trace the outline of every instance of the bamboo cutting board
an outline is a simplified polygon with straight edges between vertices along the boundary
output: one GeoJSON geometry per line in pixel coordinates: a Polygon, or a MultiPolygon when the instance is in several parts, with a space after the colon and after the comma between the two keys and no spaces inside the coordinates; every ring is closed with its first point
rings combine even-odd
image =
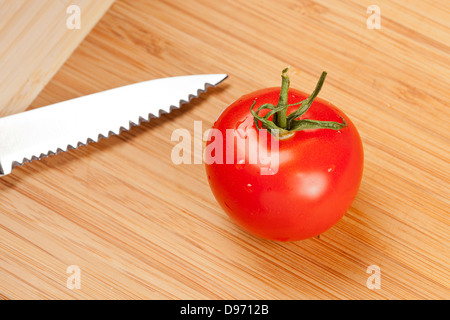
{"type": "MultiPolygon", "coordinates": [[[[19,167],[0,181],[0,297],[7,299],[449,299],[449,277],[449,136],[448,132],[450,79],[450,6],[447,2],[423,1],[377,1],[381,11],[380,30],[367,27],[369,1],[282,0],[194,1],[169,0],[147,1],[117,0],[59,70],[29,108],[34,108],[130,83],[162,77],[202,73],[226,73],[230,76],[224,83],[172,113],[111,138],[19,167]],[[300,71],[291,77],[291,87],[310,92],[323,69],[329,73],[320,97],[333,103],[349,115],[361,134],[365,150],[365,170],[360,190],[351,208],[337,224],[319,237],[292,243],[271,242],[251,236],[232,223],[216,202],[210,190],[201,164],[176,165],[171,161],[172,131],[182,127],[194,134],[194,121],[202,121],[203,131],[209,128],[223,109],[243,94],[265,87],[278,86],[281,71],[287,64],[300,71]],[[380,288],[370,286],[373,268],[379,268],[380,288]],[[79,288],[70,285],[74,270],[79,270],[79,288]]],[[[26,54],[1,65],[1,71],[18,68],[10,80],[24,83],[36,69],[48,75],[58,64],[30,63],[26,54]]],[[[22,103],[8,104],[32,96],[40,86],[2,91],[2,112],[21,111],[22,103]]],[[[24,39],[32,32],[48,36],[56,31],[49,21],[21,31],[24,39]]],[[[63,61],[67,49],[54,54],[56,60],[63,61]]],[[[86,6],[84,17],[95,16],[86,6]]],[[[19,10],[28,16],[28,5],[19,10]]],[[[41,46],[37,52],[43,54],[48,47],[41,46]]],[[[2,55],[11,52],[2,47],[2,55]]],[[[0,42],[5,41],[2,28],[0,42]]]]}
{"type": "Polygon", "coordinates": [[[0,59],[1,63],[0,84],[2,91],[0,98],[0,116],[4,116],[25,110],[36,97],[42,89],[111,5],[113,0],[92,1],[86,0],[71,1],[67,0],[0,0],[0,59]],[[76,24],[74,6],[83,14],[83,23],[76,24]]]}

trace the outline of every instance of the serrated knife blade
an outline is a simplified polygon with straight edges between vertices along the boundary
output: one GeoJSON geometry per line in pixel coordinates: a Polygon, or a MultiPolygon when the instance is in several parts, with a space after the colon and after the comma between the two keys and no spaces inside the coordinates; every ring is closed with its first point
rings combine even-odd
{"type": "Polygon", "coordinates": [[[207,90],[211,86],[215,86],[227,78],[227,74],[204,74],[173,77],[151,80],[104,91],[5,117],[0,118],[0,176],[10,174],[13,168],[24,163],[86,144],[90,142],[97,142],[100,138],[119,133],[124,130],[129,130],[131,126],[138,125],[142,122],[150,120],[179,107],[207,90]]]}

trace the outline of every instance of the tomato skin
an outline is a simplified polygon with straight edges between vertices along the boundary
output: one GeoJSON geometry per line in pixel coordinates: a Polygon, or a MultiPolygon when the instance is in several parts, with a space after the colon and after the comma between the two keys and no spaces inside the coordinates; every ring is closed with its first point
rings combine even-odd
{"type": "MultiPolygon", "coordinates": [[[[205,152],[206,171],[211,189],[219,204],[234,222],[248,232],[262,238],[281,241],[296,241],[316,236],[326,231],[341,219],[352,203],[358,191],[363,171],[363,146],[356,127],[344,113],[331,104],[317,97],[310,108],[301,118],[330,121],[342,122],[341,116],[347,122],[347,126],[339,130],[325,129],[306,130],[294,132],[293,136],[279,142],[278,157],[279,161],[278,170],[274,175],[261,175],[261,169],[264,165],[250,162],[251,151],[240,148],[238,140],[246,140],[250,136],[259,134],[249,108],[256,99],[255,109],[265,103],[277,104],[280,92],[280,87],[259,90],[242,97],[225,109],[214,123],[213,128],[221,131],[223,136],[223,155],[233,151],[234,163],[226,164],[212,163],[212,156],[205,152]],[[235,130],[235,144],[227,144],[226,129],[235,130]],[[242,135],[242,130],[238,132],[237,128],[244,129],[246,134],[242,135]]],[[[289,105],[309,97],[306,93],[293,89],[289,89],[288,100],[289,105]]],[[[298,107],[294,106],[288,109],[288,114],[298,107]]],[[[214,141],[207,141],[207,146],[214,141]]],[[[265,148],[264,144],[257,148],[265,148]]]]}

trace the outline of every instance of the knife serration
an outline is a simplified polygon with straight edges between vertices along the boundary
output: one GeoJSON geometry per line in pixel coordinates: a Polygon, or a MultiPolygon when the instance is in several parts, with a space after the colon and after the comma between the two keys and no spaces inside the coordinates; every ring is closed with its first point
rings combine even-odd
{"type": "Polygon", "coordinates": [[[227,74],[205,74],[174,77],[151,80],[104,91],[5,117],[0,119],[0,176],[10,174],[13,168],[28,162],[72,149],[127,130],[134,126],[158,117],[175,109],[206,91],[208,87],[215,86],[227,78],[227,74]]]}

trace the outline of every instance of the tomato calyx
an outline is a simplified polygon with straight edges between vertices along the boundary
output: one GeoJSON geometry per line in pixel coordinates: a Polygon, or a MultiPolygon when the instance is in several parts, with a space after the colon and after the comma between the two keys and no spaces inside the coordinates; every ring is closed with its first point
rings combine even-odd
{"type": "Polygon", "coordinates": [[[306,99],[292,104],[288,104],[288,96],[290,81],[287,73],[289,68],[285,68],[282,72],[282,83],[278,102],[276,106],[272,104],[268,103],[261,105],[255,112],[254,108],[256,101],[252,103],[250,111],[254,118],[256,128],[260,130],[264,128],[281,139],[290,137],[297,131],[312,129],[325,129],[340,130],[348,125],[341,116],[342,123],[331,121],[322,121],[310,119],[297,119],[308,111],[314,100],[318,95],[324,83],[327,74],[324,70],[321,75],[312,94],[306,99]],[[288,115],[287,112],[288,107],[299,105],[297,109],[288,115]],[[258,114],[264,109],[269,110],[263,117],[258,114]],[[272,116],[271,120],[268,119],[272,116]]]}

